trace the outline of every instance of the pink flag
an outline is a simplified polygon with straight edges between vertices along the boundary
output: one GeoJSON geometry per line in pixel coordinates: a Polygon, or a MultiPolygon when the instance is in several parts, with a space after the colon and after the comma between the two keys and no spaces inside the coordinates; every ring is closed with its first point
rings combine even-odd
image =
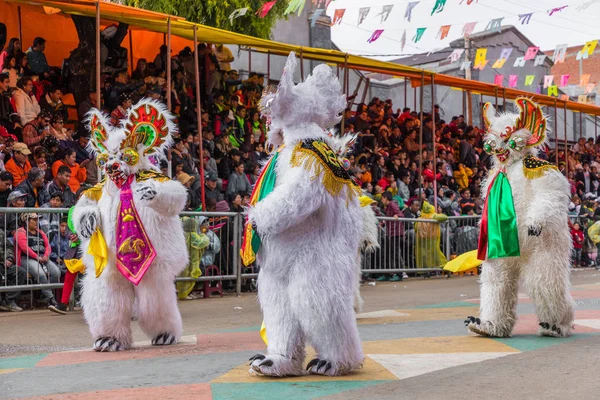
{"type": "Polygon", "coordinates": [[[545,75],[544,78],[544,83],[543,87],[546,88],[551,87],[553,82],[554,76],[555,75],[545,75]]]}
{"type": "Polygon", "coordinates": [[[500,86],[502,86],[503,85],[504,75],[498,74],[496,76],[495,74],[494,84],[500,86]]]}
{"type": "Polygon", "coordinates": [[[270,1],[268,2],[263,4],[256,13],[260,18],[265,18],[266,16],[272,8],[276,3],[276,1],[270,1]]]}
{"type": "Polygon", "coordinates": [[[477,23],[478,22],[471,22],[466,24],[465,24],[461,33],[463,37],[467,37],[471,35],[474,30],[477,23]]]}
{"type": "Polygon", "coordinates": [[[569,74],[563,74],[565,75],[561,75],[560,84],[561,87],[567,86],[568,85],[568,81],[570,76],[569,74]]]}
{"type": "Polygon", "coordinates": [[[537,54],[539,50],[539,47],[529,47],[524,57],[524,60],[529,60],[534,59],[537,54]]]}
{"type": "Polygon", "coordinates": [[[509,75],[509,87],[513,88],[516,87],[517,87],[518,79],[518,75],[509,75]]]}
{"type": "Polygon", "coordinates": [[[375,30],[371,36],[367,41],[369,43],[371,43],[375,41],[381,36],[384,31],[383,29],[377,29],[379,30],[375,30]]]}

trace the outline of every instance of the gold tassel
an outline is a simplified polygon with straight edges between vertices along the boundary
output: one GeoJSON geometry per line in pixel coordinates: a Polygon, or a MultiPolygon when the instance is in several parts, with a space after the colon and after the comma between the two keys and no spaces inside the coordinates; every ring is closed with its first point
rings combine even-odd
{"type": "Polygon", "coordinates": [[[543,166],[532,168],[523,167],[523,172],[525,177],[530,180],[536,179],[541,177],[545,174],[547,170],[553,169],[558,171],[557,167],[553,165],[543,165],[543,166]]]}
{"type": "Polygon", "coordinates": [[[308,172],[314,171],[314,176],[310,179],[315,180],[323,173],[322,182],[327,191],[333,196],[338,196],[346,185],[348,187],[346,194],[346,204],[355,196],[360,196],[362,193],[359,187],[358,187],[350,180],[343,179],[338,177],[334,174],[326,163],[310,151],[302,148],[298,145],[294,150],[290,162],[293,168],[302,166],[308,172]]]}

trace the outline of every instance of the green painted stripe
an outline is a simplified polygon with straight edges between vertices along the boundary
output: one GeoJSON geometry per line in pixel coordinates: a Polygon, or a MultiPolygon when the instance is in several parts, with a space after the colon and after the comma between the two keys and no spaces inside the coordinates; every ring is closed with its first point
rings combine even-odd
{"type": "Polygon", "coordinates": [[[454,301],[452,302],[448,302],[429,305],[425,305],[414,307],[416,309],[441,308],[445,308],[464,307],[468,307],[479,306],[477,305],[479,304],[462,301],[454,301]]]}
{"type": "Polygon", "coordinates": [[[0,369],[30,368],[34,368],[37,363],[48,355],[48,353],[44,353],[42,354],[31,355],[16,357],[4,358],[0,358],[0,369]]]}
{"type": "Polygon", "coordinates": [[[250,400],[306,400],[334,394],[394,381],[382,380],[379,381],[348,381],[290,382],[281,381],[273,382],[241,383],[215,383],[211,384],[211,388],[213,400],[239,399],[250,400]]]}
{"type": "Polygon", "coordinates": [[[492,338],[495,340],[522,352],[541,349],[574,341],[579,339],[583,339],[598,335],[600,333],[579,333],[581,334],[576,334],[567,338],[541,337],[536,335],[517,335],[510,338],[492,338]]]}

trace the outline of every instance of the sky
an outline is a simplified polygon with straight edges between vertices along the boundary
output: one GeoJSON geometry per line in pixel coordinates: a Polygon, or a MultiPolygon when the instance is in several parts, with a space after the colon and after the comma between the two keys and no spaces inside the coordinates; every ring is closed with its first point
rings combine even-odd
{"type": "Polygon", "coordinates": [[[566,44],[570,46],[581,45],[590,40],[600,39],[600,0],[472,0],[471,4],[467,6],[467,0],[447,0],[442,13],[430,14],[437,0],[421,0],[412,10],[411,22],[407,21],[404,16],[409,0],[335,0],[330,3],[326,14],[333,18],[336,9],[346,9],[341,24],[332,26],[332,41],[344,51],[357,55],[363,55],[383,60],[388,60],[448,47],[450,42],[461,37],[461,31],[466,23],[477,22],[474,32],[483,31],[490,20],[503,17],[502,25],[514,25],[537,46],[542,50],[553,50],[557,45],[566,44]],[[383,23],[379,15],[384,5],[394,5],[387,20],[383,23]],[[436,37],[442,25],[451,25],[448,37],[442,40],[436,37]],[[358,25],[359,8],[372,7],[362,24],[358,25]],[[384,29],[382,36],[372,44],[367,42],[376,29],[384,29]],[[412,40],[419,27],[427,27],[421,39],[416,44],[412,40]],[[518,15],[534,12],[528,24],[522,24],[518,15]],[[549,10],[566,5],[569,6],[549,17],[549,10]],[[401,40],[406,30],[406,44],[402,52],[401,40]]]}

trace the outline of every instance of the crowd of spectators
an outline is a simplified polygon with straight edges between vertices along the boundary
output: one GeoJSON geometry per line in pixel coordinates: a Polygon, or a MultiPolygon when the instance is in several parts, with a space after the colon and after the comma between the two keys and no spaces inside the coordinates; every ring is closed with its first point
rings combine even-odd
{"type": "MultiPolygon", "coordinates": [[[[201,185],[204,181],[205,211],[241,212],[248,203],[252,186],[258,178],[261,162],[268,157],[266,126],[256,106],[266,84],[264,74],[250,72],[244,80],[231,66],[234,56],[226,46],[198,45],[199,69],[195,71],[193,49],[187,47],[172,56],[171,92],[167,93],[166,69],[167,47],[162,45],[153,61],[139,59],[129,75],[127,63],[102,76],[102,104],[98,104],[93,90],[77,105],[68,91],[71,84],[59,68],[49,66],[45,56],[46,41],[38,36],[26,52],[18,39],[12,38],[0,56],[0,207],[40,207],[40,216],[36,225],[47,237],[46,247],[56,242],[62,220],[44,212],[44,208],[72,207],[83,190],[98,183],[99,174],[94,155],[89,146],[90,134],[81,122],[92,107],[101,107],[116,124],[138,100],[149,97],[166,103],[169,95],[179,129],[173,146],[165,155],[160,167],[164,174],[176,179],[189,188],[187,210],[201,210],[201,185]],[[194,84],[196,74],[199,78],[201,91],[201,134],[198,130],[194,84]]],[[[481,214],[483,205],[479,198],[481,182],[490,167],[490,158],[482,149],[483,130],[479,127],[469,125],[462,115],[444,119],[438,106],[431,112],[395,107],[391,100],[374,98],[369,103],[346,109],[343,122],[336,128],[345,134],[357,134],[357,139],[348,155],[350,174],[366,195],[374,198],[379,216],[418,219],[424,201],[437,205],[436,213],[451,216],[475,216],[481,214]]],[[[597,197],[600,193],[599,163],[600,141],[582,138],[566,155],[563,149],[556,155],[548,150],[539,156],[552,160],[558,157],[560,170],[570,179],[573,197],[571,211],[579,220],[586,241],[588,223],[600,218],[597,197]]],[[[28,229],[28,221],[20,221],[16,214],[3,214],[1,224],[6,227],[7,238],[15,238],[19,229],[28,229]]],[[[382,225],[386,236],[403,239],[411,228],[405,223],[406,229],[397,229],[388,223],[382,225]]],[[[456,224],[441,234],[453,236],[462,225],[456,224]]],[[[449,253],[460,254],[463,248],[454,246],[449,253]]],[[[51,271],[47,275],[51,281],[56,275],[51,271]]],[[[409,266],[411,261],[403,260],[403,267],[409,266]]],[[[61,268],[60,256],[56,264],[61,268]]],[[[9,270],[5,264],[0,270],[9,270]]]]}

